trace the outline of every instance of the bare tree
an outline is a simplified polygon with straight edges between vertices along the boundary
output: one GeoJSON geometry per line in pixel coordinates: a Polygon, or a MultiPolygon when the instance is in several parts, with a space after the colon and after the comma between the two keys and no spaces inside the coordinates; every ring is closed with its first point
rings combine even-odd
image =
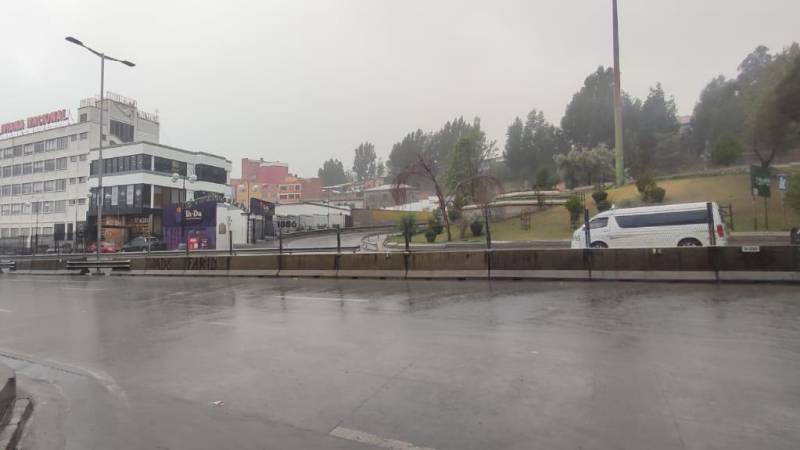
{"type": "Polygon", "coordinates": [[[472,177],[465,179],[458,183],[454,190],[453,195],[456,196],[466,197],[480,207],[483,218],[486,231],[486,237],[487,247],[491,247],[491,235],[489,223],[489,215],[490,205],[498,195],[502,194],[504,190],[502,183],[496,178],[490,175],[477,175],[472,177]]]}
{"type": "Polygon", "coordinates": [[[392,195],[397,204],[406,204],[407,190],[404,185],[410,185],[414,178],[419,177],[432,183],[439,202],[439,208],[447,235],[447,240],[449,243],[452,239],[445,195],[441,188],[436,176],[433,163],[421,154],[417,154],[415,160],[395,177],[392,195]]]}

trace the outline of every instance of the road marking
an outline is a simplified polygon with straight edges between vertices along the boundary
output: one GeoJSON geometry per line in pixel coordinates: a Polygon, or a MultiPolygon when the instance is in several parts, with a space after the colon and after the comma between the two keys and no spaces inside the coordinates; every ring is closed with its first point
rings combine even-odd
{"type": "Polygon", "coordinates": [[[365,432],[337,426],[329,434],[335,437],[347,440],[394,450],[435,450],[427,447],[419,447],[407,442],[391,439],[387,439],[365,432]]]}
{"type": "Polygon", "coordinates": [[[340,302],[345,302],[368,303],[370,300],[362,299],[349,299],[345,298],[325,297],[314,297],[292,296],[277,296],[280,298],[290,300],[308,300],[317,301],[340,302]]]}
{"type": "Polygon", "coordinates": [[[4,309],[0,308],[0,313],[13,313],[14,311],[6,309],[4,309]]]}
{"type": "Polygon", "coordinates": [[[102,288],[92,288],[72,287],[64,287],[63,290],[72,290],[91,291],[104,291],[108,289],[102,288]]]}

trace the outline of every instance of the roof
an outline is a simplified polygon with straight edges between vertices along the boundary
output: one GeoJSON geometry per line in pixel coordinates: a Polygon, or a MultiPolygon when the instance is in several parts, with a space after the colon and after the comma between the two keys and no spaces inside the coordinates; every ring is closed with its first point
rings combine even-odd
{"type": "Polygon", "coordinates": [[[697,202],[693,203],[684,203],[664,205],[659,205],[645,206],[626,208],[613,208],[598,214],[593,217],[603,217],[619,215],[639,214],[653,212],[682,211],[703,209],[704,211],[706,208],[706,202],[697,202]]]}
{"type": "Polygon", "coordinates": [[[365,188],[364,192],[370,192],[389,191],[393,190],[397,188],[406,190],[417,189],[413,186],[405,184],[401,184],[400,186],[396,186],[393,184],[385,184],[383,185],[372,188],[366,189],[365,188]]]}

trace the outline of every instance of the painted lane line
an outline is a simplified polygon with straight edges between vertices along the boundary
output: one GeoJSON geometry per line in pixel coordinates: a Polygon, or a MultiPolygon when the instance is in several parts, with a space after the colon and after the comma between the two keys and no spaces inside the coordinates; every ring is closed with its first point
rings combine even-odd
{"type": "Polygon", "coordinates": [[[0,313],[12,313],[15,311],[11,310],[0,308],[0,313]]]}
{"type": "Polygon", "coordinates": [[[91,291],[105,291],[108,289],[102,288],[92,288],[72,287],[64,287],[63,290],[72,290],[91,291]]]}
{"type": "Polygon", "coordinates": [[[364,303],[368,303],[370,300],[362,299],[346,299],[331,297],[314,297],[292,296],[275,296],[278,298],[290,300],[308,300],[317,301],[340,302],[347,302],[364,303]]]}
{"type": "Polygon", "coordinates": [[[331,436],[351,441],[394,450],[435,450],[427,447],[419,447],[407,442],[391,439],[387,439],[365,432],[337,426],[329,433],[331,436]]]}

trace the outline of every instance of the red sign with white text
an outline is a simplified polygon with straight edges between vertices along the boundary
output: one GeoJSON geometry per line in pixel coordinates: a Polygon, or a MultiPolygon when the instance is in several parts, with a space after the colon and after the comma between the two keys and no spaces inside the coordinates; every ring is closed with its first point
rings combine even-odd
{"type": "Polygon", "coordinates": [[[68,119],[67,111],[63,109],[45,114],[30,117],[25,120],[19,120],[2,124],[0,127],[0,135],[17,132],[22,130],[29,129],[64,121],[68,119]]]}

